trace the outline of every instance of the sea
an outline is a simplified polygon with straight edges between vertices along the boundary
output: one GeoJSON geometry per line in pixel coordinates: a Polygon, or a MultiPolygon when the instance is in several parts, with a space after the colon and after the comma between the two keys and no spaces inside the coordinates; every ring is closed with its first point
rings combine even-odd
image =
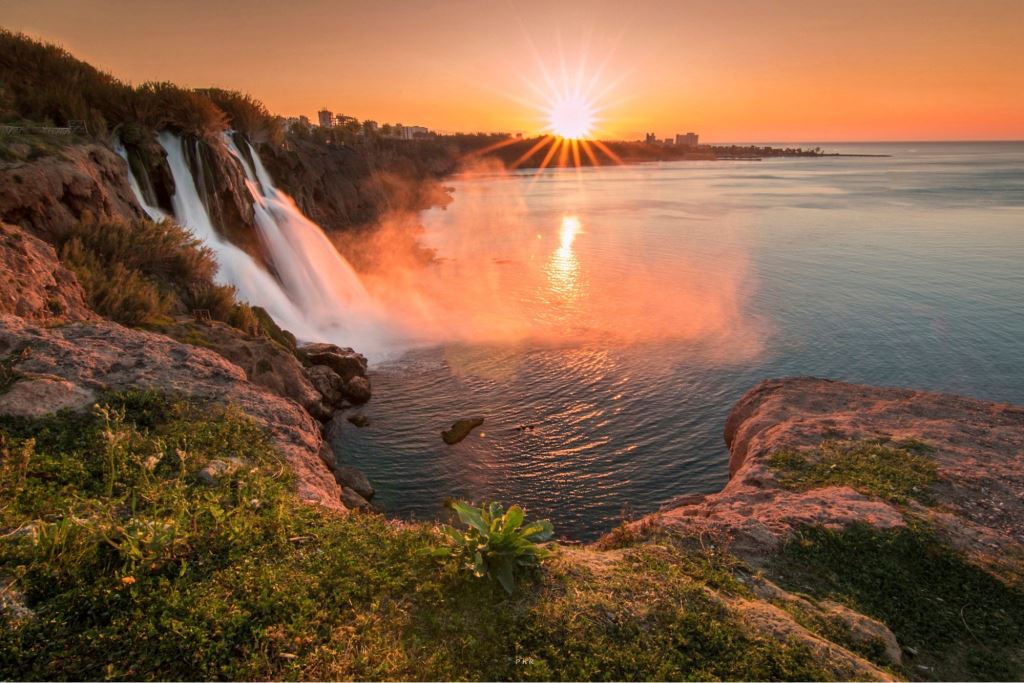
{"type": "Polygon", "coordinates": [[[914,143],[803,143],[830,152],[859,155],[707,162],[699,161],[505,172],[482,169],[451,179],[454,202],[422,214],[421,243],[434,250],[437,263],[407,286],[412,298],[422,297],[431,339],[389,354],[372,368],[374,399],[361,410],[371,422],[363,429],[345,423],[334,439],[340,458],[365,472],[378,490],[375,499],[390,515],[412,519],[438,519],[448,498],[520,504],[531,517],[550,518],[562,538],[586,541],[686,494],[716,492],[728,481],[728,454],[722,431],[729,411],[745,392],[767,377],[807,376],[961,394],[988,400],[1024,404],[1024,142],[914,143]],[[486,421],[460,444],[446,445],[439,434],[457,419],[476,416],[486,421]]]}

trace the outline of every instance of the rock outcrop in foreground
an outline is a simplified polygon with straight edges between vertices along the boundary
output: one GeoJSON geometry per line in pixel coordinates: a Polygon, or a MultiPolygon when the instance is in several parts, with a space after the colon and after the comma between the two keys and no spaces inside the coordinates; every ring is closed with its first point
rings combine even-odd
{"type": "Polygon", "coordinates": [[[298,494],[303,500],[341,510],[341,488],[326,463],[335,461],[322,437],[320,425],[299,405],[247,380],[244,370],[211,350],[180,343],[162,335],[130,329],[108,321],[77,322],[59,327],[47,327],[10,315],[0,317],[0,357],[7,359],[18,380],[0,399],[0,413],[43,414],[61,409],[85,409],[104,391],[153,388],[202,401],[233,405],[268,429],[278,449],[296,474],[298,494]]]}
{"type": "Polygon", "coordinates": [[[730,480],[721,493],[692,497],[656,516],[660,523],[726,535],[736,552],[753,561],[769,556],[796,528],[815,524],[840,526],[860,521],[881,528],[905,526],[908,511],[925,517],[943,531],[954,545],[986,564],[1000,563],[1003,557],[1024,558],[1024,407],[982,401],[960,396],[902,389],[875,387],[814,378],[766,380],[747,393],[732,410],[725,428],[725,439],[730,451],[730,480]],[[804,450],[835,440],[921,443],[938,468],[929,506],[913,500],[903,505],[841,485],[794,490],[782,486],[770,456],[783,451],[804,450]]]}
{"type": "Polygon", "coordinates": [[[937,393],[856,385],[812,377],[763,381],[740,400],[728,418],[724,436],[730,451],[730,481],[720,493],[682,497],[621,532],[646,537],[666,532],[738,558],[753,574],[744,580],[756,596],[751,614],[784,611],[807,631],[788,625],[790,636],[831,657],[863,657],[889,670],[855,669],[857,678],[891,677],[927,680],[1013,680],[1024,672],[1024,512],[1024,407],[937,393]]]}

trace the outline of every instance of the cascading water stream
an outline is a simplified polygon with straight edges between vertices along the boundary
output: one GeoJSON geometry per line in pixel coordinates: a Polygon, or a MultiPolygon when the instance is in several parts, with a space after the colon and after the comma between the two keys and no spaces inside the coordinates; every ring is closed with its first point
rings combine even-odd
{"type": "MultiPolygon", "coordinates": [[[[289,197],[275,188],[255,151],[250,147],[255,168],[251,168],[230,137],[225,135],[225,144],[245,173],[252,196],[258,232],[277,277],[270,274],[249,254],[218,234],[202,201],[180,137],[165,131],[158,136],[175,184],[172,206],[176,220],[190,230],[212,250],[219,266],[217,281],[235,286],[240,300],[264,307],[277,323],[305,341],[325,341],[355,346],[364,352],[380,349],[387,335],[387,326],[374,308],[372,300],[353,269],[337,251],[319,227],[304,217],[289,197]]],[[[138,181],[129,168],[130,184],[141,206],[155,221],[167,217],[159,209],[146,203],[138,181]]],[[[118,152],[127,159],[122,147],[118,152]]]]}
{"type": "MultiPolygon", "coordinates": [[[[159,222],[169,217],[160,207],[154,205],[146,199],[139,180],[132,169],[127,150],[119,140],[115,146],[115,152],[123,158],[129,170],[128,175],[129,184],[139,204],[152,221],[159,222]]],[[[148,178],[144,179],[148,184],[148,178]]]]}

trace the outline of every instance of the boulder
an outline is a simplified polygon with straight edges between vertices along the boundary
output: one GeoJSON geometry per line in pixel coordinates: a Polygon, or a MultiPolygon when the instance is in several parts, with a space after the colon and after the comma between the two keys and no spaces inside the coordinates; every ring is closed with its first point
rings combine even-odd
{"type": "Polygon", "coordinates": [[[299,347],[298,356],[309,366],[324,365],[335,371],[346,382],[354,377],[365,377],[367,372],[367,361],[365,357],[349,348],[343,348],[329,343],[311,343],[299,347]]]}
{"type": "Polygon", "coordinates": [[[370,422],[369,418],[365,415],[360,413],[360,414],[351,415],[346,418],[348,422],[359,428],[362,428],[368,426],[370,422]]]}
{"type": "Polygon", "coordinates": [[[341,485],[352,489],[365,499],[370,500],[374,495],[375,491],[365,474],[353,467],[349,466],[338,466],[334,471],[334,475],[337,482],[341,485]]]}
{"type": "Polygon", "coordinates": [[[325,403],[336,407],[341,405],[343,399],[344,381],[338,373],[326,365],[315,365],[305,369],[306,375],[312,385],[322,396],[325,403]]]}
{"type": "Polygon", "coordinates": [[[369,509],[370,505],[368,501],[361,496],[354,489],[347,487],[343,487],[340,497],[341,502],[349,509],[369,509]]]}
{"type": "Polygon", "coordinates": [[[462,441],[475,428],[484,423],[484,417],[476,417],[472,418],[462,419],[456,421],[449,430],[442,431],[441,436],[446,444],[453,445],[462,441]]]}
{"type": "Polygon", "coordinates": [[[177,340],[214,351],[244,370],[248,380],[281,396],[292,399],[320,420],[324,412],[316,404],[321,401],[321,395],[307,377],[306,370],[294,355],[278,343],[266,337],[250,335],[229,325],[216,321],[179,320],[172,324],[162,327],[160,331],[177,340]]]}
{"type": "Polygon", "coordinates": [[[354,404],[358,405],[363,404],[370,400],[371,396],[371,386],[369,381],[366,377],[356,376],[344,382],[342,395],[354,404]]]}
{"type": "Polygon", "coordinates": [[[0,313],[16,315],[30,320],[62,323],[67,321],[97,319],[85,300],[85,295],[74,274],[61,264],[53,247],[16,226],[0,223],[0,313]]]}
{"type": "Polygon", "coordinates": [[[211,460],[196,474],[196,478],[202,483],[209,486],[218,484],[223,477],[237,471],[245,466],[244,462],[237,458],[227,458],[225,459],[215,459],[211,460]]]}

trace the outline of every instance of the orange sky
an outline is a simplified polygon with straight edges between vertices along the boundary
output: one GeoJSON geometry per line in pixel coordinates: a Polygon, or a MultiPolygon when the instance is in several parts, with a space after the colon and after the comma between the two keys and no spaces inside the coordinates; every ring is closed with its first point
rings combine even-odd
{"type": "Polygon", "coordinates": [[[869,0],[763,1],[705,0],[655,2],[643,0],[533,1],[321,0],[175,0],[0,0],[0,25],[61,44],[80,57],[129,81],[169,80],[188,86],[217,86],[248,91],[277,113],[314,115],[321,106],[362,119],[422,125],[444,131],[535,131],[543,124],[530,85],[543,83],[541,63],[556,71],[560,55],[571,66],[585,60],[591,74],[605,61],[602,83],[615,86],[603,97],[602,135],[634,139],[649,130],[663,136],[694,129],[706,142],[921,139],[1024,139],[1024,1],[869,0]]]}

